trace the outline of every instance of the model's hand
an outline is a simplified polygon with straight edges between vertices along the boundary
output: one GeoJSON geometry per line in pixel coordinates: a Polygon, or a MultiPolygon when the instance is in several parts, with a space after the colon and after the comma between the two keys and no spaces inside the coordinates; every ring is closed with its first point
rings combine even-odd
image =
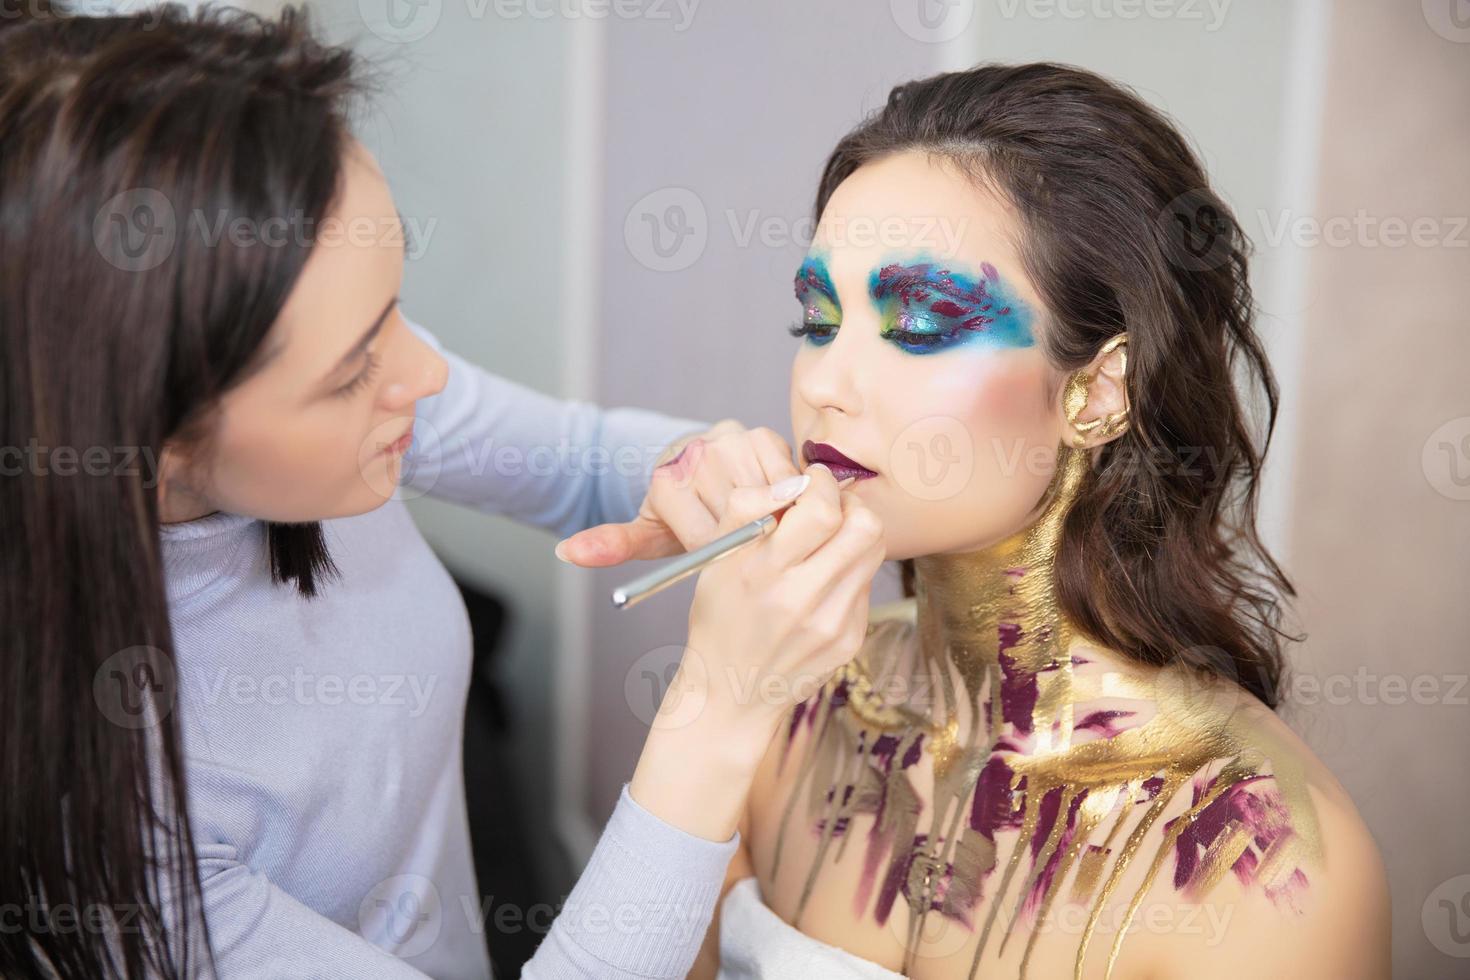
{"type": "MultiPolygon", "coordinates": [[[[829,676],[857,653],[866,634],[871,583],[884,556],[881,522],[850,490],[841,490],[827,467],[817,464],[808,468],[809,485],[765,539],[719,561],[701,573],[691,611],[689,641],[672,684],[665,693],[630,785],[630,794],[647,809],[688,832],[714,840],[727,840],[734,830],[758,765],[790,705],[813,695],[829,676]]],[[[781,507],[768,487],[732,491],[717,533],[723,533],[781,507]]]]}
{"type": "Polygon", "coordinates": [[[650,559],[679,554],[700,546],[716,537],[733,488],[773,484],[798,473],[789,445],[770,428],[747,429],[735,420],[724,420],[703,433],[683,439],[666,450],[667,461],[654,470],[638,515],[632,522],[600,525],[574,534],[558,544],[557,553],[563,560],[586,567],[607,567],[635,559],[650,559]]]}

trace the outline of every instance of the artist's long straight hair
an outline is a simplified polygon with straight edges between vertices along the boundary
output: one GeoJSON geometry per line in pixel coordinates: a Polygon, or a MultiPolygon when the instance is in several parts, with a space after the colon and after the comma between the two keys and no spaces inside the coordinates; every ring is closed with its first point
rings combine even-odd
{"type": "MultiPolygon", "coordinates": [[[[165,440],[205,453],[219,397],[253,372],[264,340],[311,252],[303,235],[210,237],[239,218],[260,230],[269,219],[295,219],[311,229],[337,200],[354,96],[366,88],[352,53],[315,42],[306,16],[289,7],[273,20],[226,8],[164,6],[130,16],[69,17],[34,7],[22,18],[8,5],[0,21],[0,513],[0,908],[24,910],[0,935],[0,976],[78,978],[195,976],[213,967],[189,828],[170,624],[159,544],[158,465],[165,440]]],[[[334,571],[318,524],[268,526],[275,581],[310,598],[334,571]]]]}
{"type": "MultiPolygon", "coordinates": [[[[1063,526],[1056,564],[1058,594],[1065,614],[1096,642],[1150,664],[1186,663],[1237,682],[1273,709],[1278,704],[1283,658],[1282,602],[1295,590],[1257,533],[1256,512],[1262,467],[1277,413],[1278,387],[1257,332],[1248,273],[1249,241],[1228,205],[1215,192],[1199,159],[1169,120],[1129,89],[1085,69],[1055,63],[989,64],[898,85],[883,106],[842,138],[827,160],[815,201],[818,220],[838,185],[866,162],[911,149],[944,158],[1015,207],[1020,219],[1019,255],[1048,313],[1041,333],[1048,359],[1061,376],[1089,363],[1109,337],[1128,331],[1127,379],[1130,425],[1123,435],[1102,447],[1063,526]]],[[[905,592],[913,595],[913,562],[901,563],[905,592]]]]}

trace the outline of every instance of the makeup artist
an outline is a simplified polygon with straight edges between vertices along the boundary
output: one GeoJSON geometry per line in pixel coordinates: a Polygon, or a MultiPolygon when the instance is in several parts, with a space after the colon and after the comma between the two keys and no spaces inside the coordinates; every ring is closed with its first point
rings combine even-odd
{"type": "MultiPolygon", "coordinates": [[[[769,539],[708,569],[698,582],[682,669],[586,870],[524,975],[533,978],[683,977],[706,930],[752,775],[786,705],[766,696],[743,703],[729,677],[764,677],[795,694],[852,657],[865,633],[868,585],[883,555],[878,522],[818,465],[798,475],[786,444],[768,432],[555,400],[455,357],[398,305],[405,247],[386,179],[345,122],[360,81],[350,52],[321,45],[292,9],[264,22],[237,10],[172,8],[125,17],[3,19],[0,31],[0,421],[3,425],[0,786],[0,974],[8,977],[483,978],[489,974],[467,831],[460,751],[471,642],[461,598],[395,492],[401,486],[568,534],[562,555],[589,566],[677,552],[798,498],[769,539]],[[484,462],[566,445],[578,458],[557,472],[484,462]]],[[[517,325],[486,325],[512,339],[517,325]]]]}

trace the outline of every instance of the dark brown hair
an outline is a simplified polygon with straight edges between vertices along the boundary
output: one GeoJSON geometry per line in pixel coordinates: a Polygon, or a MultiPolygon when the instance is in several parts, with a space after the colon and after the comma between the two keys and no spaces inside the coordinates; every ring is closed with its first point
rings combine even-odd
{"type": "MultiPolygon", "coordinates": [[[[269,245],[209,235],[225,221],[265,222],[297,215],[314,228],[338,197],[351,96],[363,87],[350,51],[317,44],[304,13],[288,7],[273,21],[232,8],[167,5],[128,16],[70,17],[38,6],[0,11],[0,255],[0,451],[36,444],[49,463],[0,475],[0,740],[0,903],[29,910],[24,931],[0,935],[0,975],[73,978],[197,976],[210,954],[186,812],[183,758],[172,687],[174,651],[160,550],[156,468],[165,439],[186,446],[207,439],[220,397],[256,370],[265,340],[311,252],[295,235],[269,245]],[[139,684],[127,718],[108,711],[109,673],[149,679],[139,684]],[[78,470],[76,457],[99,448],[108,462],[78,470]]],[[[269,525],[272,576],[310,598],[334,570],[318,523],[269,525]]]]}
{"type": "MultiPolygon", "coordinates": [[[[1277,414],[1278,388],[1253,324],[1253,299],[1246,273],[1250,244],[1227,205],[1212,191],[1199,160],[1170,122],[1131,91],[1092,72],[1059,63],[983,66],[898,85],[882,108],[842,138],[827,161],[815,200],[818,219],[838,185],[865,163],[896,152],[919,149],[947,159],[1017,208],[1022,262],[1047,311],[1043,338],[1051,364],[1065,374],[1089,363],[1108,338],[1127,330],[1130,427],[1099,450],[1076,502],[1065,519],[1055,570],[1063,612],[1094,641],[1146,663],[1187,663],[1235,680],[1274,710],[1279,700],[1282,654],[1281,603],[1295,590],[1259,538],[1255,517],[1261,469],[1277,414]],[[1258,446],[1236,376],[1264,395],[1266,413],[1258,446]]],[[[913,595],[913,562],[902,563],[905,594],[913,595]]]]}

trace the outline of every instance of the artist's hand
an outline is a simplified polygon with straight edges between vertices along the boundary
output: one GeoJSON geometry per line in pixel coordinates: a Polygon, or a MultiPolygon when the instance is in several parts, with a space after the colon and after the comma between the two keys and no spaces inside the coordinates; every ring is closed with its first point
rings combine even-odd
{"type": "Polygon", "coordinates": [[[708,430],[675,443],[663,455],[668,461],[654,469],[647,494],[634,521],[601,525],[578,532],[557,544],[558,558],[583,567],[611,567],[629,560],[668,557],[701,546],[716,537],[732,488],[774,484],[798,473],[788,443],[769,428],[747,429],[736,420],[723,420],[708,430]]]}
{"type": "MultiPolygon", "coordinates": [[[[688,643],[672,684],[664,695],[629,788],[634,799],[666,820],[706,839],[725,840],[733,832],[760,759],[791,705],[814,694],[833,672],[856,655],[866,634],[871,583],[885,555],[881,521],[850,488],[842,491],[830,470],[818,463],[805,471],[810,483],[764,539],[702,570],[690,614],[688,643]]],[[[767,486],[734,489],[716,533],[723,533],[782,507],[767,486]]]]}
{"type": "MultiPolygon", "coordinates": [[[[851,487],[842,487],[825,465],[814,464],[804,472],[809,484],[764,540],[714,564],[701,572],[690,613],[688,647],[702,658],[711,674],[710,697],[762,701],[774,716],[814,694],[829,676],[857,653],[866,633],[871,583],[885,556],[882,522],[851,487]],[[756,699],[749,695],[763,684],[765,693],[756,699]]],[[[718,532],[725,533],[776,509],[768,488],[739,488],[732,492],[718,532]]]]}

